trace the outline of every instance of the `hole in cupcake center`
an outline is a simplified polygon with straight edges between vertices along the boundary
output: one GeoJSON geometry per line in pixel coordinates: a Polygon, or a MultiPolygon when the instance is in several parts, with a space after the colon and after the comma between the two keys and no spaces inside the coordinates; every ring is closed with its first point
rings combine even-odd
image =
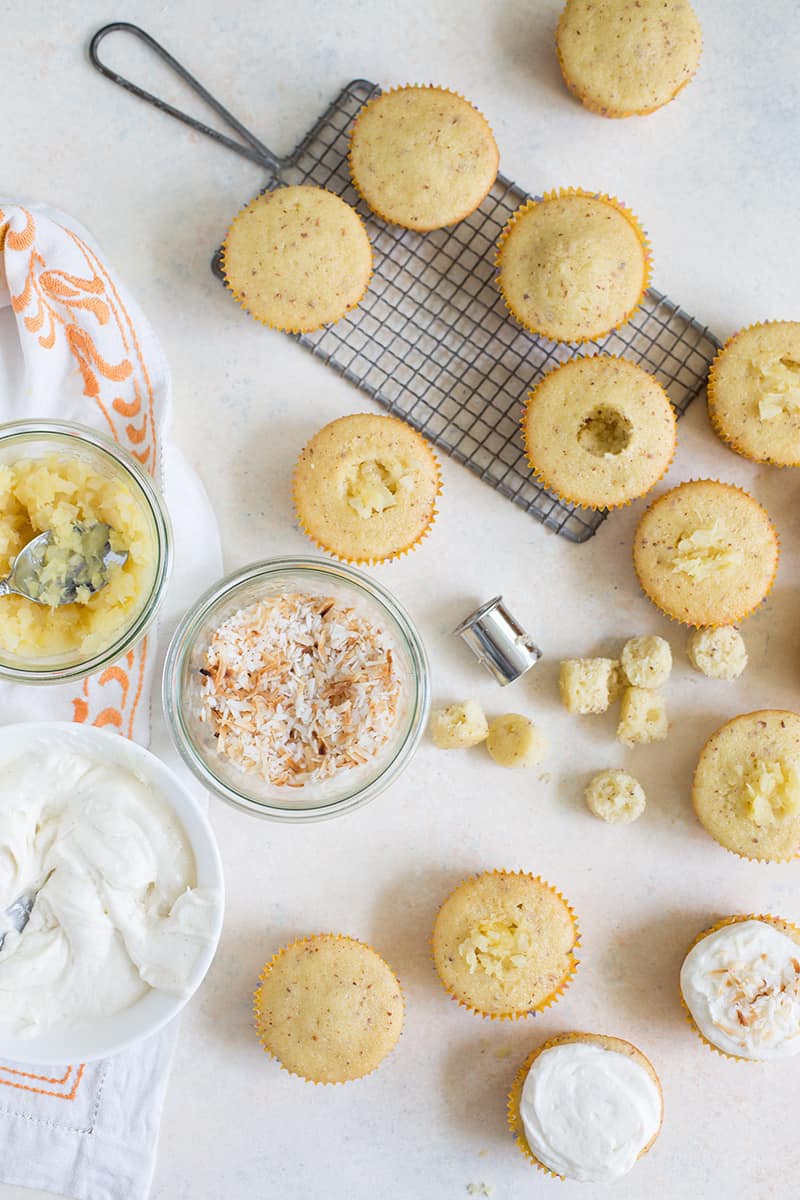
{"type": "Polygon", "coordinates": [[[532,944],[530,934],[512,919],[497,917],[484,920],[470,930],[466,939],[458,945],[458,951],[469,967],[470,975],[479,970],[500,980],[507,979],[525,964],[532,944]]]}
{"type": "Polygon", "coordinates": [[[589,453],[597,457],[615,456],[623,452],[629,445],[633,434],[633,427],[631,422],[622,412],[608,405],[599,405],[586,416],[579,428],[577,438],[579,445],[589,453]]]}
{"type": "Polygon", "coordinates": [[[795,414],[800,408],[800,362],[787,356],[754,363],[759,378],[760,390],[758,401],[758,412],[761,420],[769,420],[779,416],[795,414]]]}
{"type": "Polygon", "coordinates": [[[369,519],[394,506],[402,493],[410,490],[413,485],[413,475],[400,460],[374,458],[359,461],[351,470],[346,481],[346,497],[351,508],[363,519],[369,519]]]}
{"type": "Polygon", "coordinates": [[[758,758],[733,769],[739,789],[740,811],[758,826],[768,825],[781,818],[794,817],[800,812],[800,774],[796,763],[782,760],[765,760],[758,758]]]}
{"type": "Polygon", "coordinates": [[[744,553],[741,547],[734,545],[731,538],[716,521],[710,528],[699,528],[681,535],[671,555],[671,566],[673,571],[679,571],[696,580],[701,580],[733,571],[741,567],[744,561],[744,553]]]}

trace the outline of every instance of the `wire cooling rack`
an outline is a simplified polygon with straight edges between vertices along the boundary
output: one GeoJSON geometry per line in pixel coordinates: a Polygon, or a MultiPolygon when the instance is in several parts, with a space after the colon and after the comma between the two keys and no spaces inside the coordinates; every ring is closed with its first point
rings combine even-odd
{"type": "MultiPolygon", "coordinates": [[[[196,79],[144,31],[122,22],[100,29],[91,41],[90,56],[97,69],[125,88],[265,167],[271,176],[266,187],[305,182],[328,188],[356,206],[366,221],[374,252],[374,272],[366,298],[348,316],[315,333],[290,336],[394,414],[399,416],[545,526],[578,544],[591,538],[608,514],[583,510],[558,499],[534,480],[524,453],[520,422],[527,393],[542,375],[566,359],[600,350],[638,362],[662,383],[680,416],[704,386],[710,363],[721,344],[701,323],[653,288],[628,324],[597,342],[574,347],[529,334],[508,313],[495,282],[494,249],[508,218],[530,195],[501,174],[478,211],[452,228],[421,234],[385,224],[371,213],[352,188],[347,159],[350,127],[364,103],[381,92],[378,85],[359,79],[346,86],[290,155],[281,160],[235,119],[196,79]],[[96,55],[100,40],[112,30],[124,30],[142,40],[191,86],[244,140],[235,142],[146,92],[106,67],[96,55]]],[[[212,266],[221,278],[219,251],[212,266]]]]}

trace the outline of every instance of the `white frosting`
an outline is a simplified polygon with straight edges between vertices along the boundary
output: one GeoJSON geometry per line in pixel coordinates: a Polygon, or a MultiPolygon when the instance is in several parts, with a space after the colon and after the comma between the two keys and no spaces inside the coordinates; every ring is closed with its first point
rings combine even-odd
{"type": "Polygon", "coordinates": [[[722,927],[705,937],[692,948],[683,963],[680,978],[682,994],[695,1023],[709,1042],[727,1053],[755,1060],[783,1058],[800,1052],[800,945],[770,924],[757,920],[747,920],[722,927]]]}
{"type": "Polygon", "coordinates": [[[627,1173],[661,1126],[662,1096],[652,1077],[641,1063],[619,1052],[592,1043],[572,1042],[551,1047],[536,1057],[527,1076],[521,1096],[520,1110],[526,1140],[535,1157],[554,1173],[574,1180],[600,1182],[616,1179],[627,1173]]]}
{"type": "Polygon", "coordinates": [[[100,763],[87,755],[62,746],[42,755],[35,753],[0,763],[0,911],[46,879],[23,934],[8,933],[0,957],[0,1021],[25,1034],[95,1020],[128,1008],[153,987],[177,995],[185,994],[197,959],[212,939],[219,896],[215,889],[195,889],[196,869],[192,849],[183,828],[169,806],[150,786],[124,767],[100,763]]]}

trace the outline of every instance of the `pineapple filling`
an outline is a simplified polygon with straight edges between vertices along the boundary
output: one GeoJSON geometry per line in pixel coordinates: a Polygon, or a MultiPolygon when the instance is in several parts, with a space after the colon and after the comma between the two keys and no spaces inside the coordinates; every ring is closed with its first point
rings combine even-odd
{"type": "Polygon", "coordinates": [[[758,411],[760,420],[771,420],[778,416],[789,415],[800,411],[800,361],[785,356],[758,363],[754,362],[753,366],[764,390],[758,398],[758,411]]]}
{"type": "Polygon", "coordinates": [[[629,446],[633,433],[633,426],[626,416],[618,410],[606,405],[598,405],[584,420],[578,430],[577,439],[580,446],[593,456],[604,458],[617,456],[629,446]]]}
{"type": "Polygon", "coordinates": [[[672,557],[671,566],[674,571],[681,571],[693,579],[700,580],[732,570],[741,565],[745,559],[742,549],[732,547],[716,521],[710,529],[698,529],[679,538],[672,557]]]}
{"type": "Polygon", "coordinates": [[[398,495],[411,489],[414,482],[414,475],[398,460],[369,459],[358,462],[348,477],[345,485],[347,502],[354,511],[364,520],[380,514],[397,503],[398,495]]]}
{"type": "Polygon", "coordinates": [[[741,812],[759,826],[767,825],[784,818],[795,816],[800,812],[800,771],[795,763],[778,760],[756,759],[746,765],[735,767],[741,812]]]}
{"type": "Polygon", "coordinates": [[[472,975],[479,970],[502,981],[511,978],[518,969],[525,965],[532,944],[530,934],[514,921],[502,918],[491,918],[482,921],[470,931],[468,936],[458,947],[459,953],[466,962],[472,975]]]}

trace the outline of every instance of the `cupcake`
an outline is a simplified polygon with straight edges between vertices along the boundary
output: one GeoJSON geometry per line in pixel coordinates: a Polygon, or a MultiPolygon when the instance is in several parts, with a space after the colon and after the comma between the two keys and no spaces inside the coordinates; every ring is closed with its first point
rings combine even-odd
{"type": "Polygon", "coordinates": [[[225,282],[241,306],[264,324],[287,332],[310,332],[339,319],[360,302],[366,292],[372,271],[372,250],[363,222],[355,210],[338,196],[318,187],[298,185],[265,192],[245,207],[234,220],[222,248],[222,266],[225,282]]]}
{"type": "Polygon", "coordinates": [[[508,309],[528,330],[556,341],[581,342],[598,338],[625,323],[639,306],[649,282],[650,256],[646,238],[634,215],[618,201],[604,195],[573,189],[548,193],[540,200],[527,201],[510,219],[497,245],[498,284],[508,309]]]}
{"type": "Polygon", "coordinates": [[[518,1018],[543,1009],[556,1001],[569,984],[578,964],[574,953],[580,941],[575,916],[568,902],[551,886],[536,876],[520,872],[490,871],[467,878],[444,902],[435,921],[432,943],[435,966],[446,991],[463,1006],[490,1018],[518,1018]]]}
{"type": "Polygon", "coordinates": [[[353,184],[371,209],[385,221],[418,231],[429,231],[455,224],[473,212],[482,202],[495,182],[499,160],[498,148],[486,119],[472,104],[449,90],[435,86],[411,85],[383,93],[367,104],[358,115],[351,134],[350,163],[353,184]]]}
{"type": "Polygon", "coordinates": [[[284,1070],[316,1083],[342,1083],[362,1077],[375,1070],[397,1043],[403,1026],[404,1006],[400,984],[388,965],[372,948],[352,938],[334,934],[321,934],[300,940],[279,951],[263,970],[254,999],[255,1028],[265,1050],[279,1061],[284,1070]]]}
{"type": "Polygon", "coordinates": [[[582,1033],[567,1033],[551,1039],[532,1052],[522,1066],[514,1082],[508,1100],[508,1123],[518,1147],[536,1166],[557,1177],[584,1182],[607,1182],[624,1176],[655,1143],[663,1120],[663,1099],[658,1075],[646,1056],[630,1042],[611,1036],[582,1033]]]}
{"type": "Polygon", "coordinates": [[[427,534],[436,514],[435,500],[441,488],[438,461],[424,438],[403,421],[393,417],[371,414],[357,414],[340,418],[323,427],[303,449],[294,472],[294,504],[302,528],[320,548],[348,562],[373,563],[393,558],[413,548],[427,534]]]}
{"type": "Polygon", "coordinates": [[[752,326],[734,335],[714,359],[708,379],[708,402],[710,419],[717,434],[736,452],[755,461],[781,466],[800,466],[800,322],[773,321],[752,326]]]}
{"type": "Polygon", "coordinates": [[[800,928],[772,915],[733,916],[718,922],[696,938],[683,963],[680,974],[681,994],[691,1025],[709,1047],[731,1058],[755,1061],[765,1061],[788,1057],[800,1053],[800,928]]]}
{"type": "Polygon", "coordinates": [[[715,732],[703,748],[694,775],[692,797],[697,816],[707,831],[725,848],[743,857],[756,860],[777,862],[791,860],[800,854],[800,715],[784,710],[763,710],[735,717],[715,732]]]}
{"type": "Polygon", "coordinates": [[[669,467],[676,445],[676,414],[666,394],[656,380],[635,364],[608,355],[572,358],[547,374],[530,394],[522,424],[527,456],[534,473],[546,488],[564,500],[586,508],[612,508],[625,504],[651,490],[669,467]]]}
{"type": "Polygon", "coordinates": [[[668,103],[693,78],[699,63],[702,47],[702,35],[697,17],[687,0],[567,0],[557,28],[556,42],[559,61],[566,85],[588,109],[608,118],[648,114],[668,103]]]}
{"type": "Polygon", "coordinates": [[[767,513],[751,495],[733,485],[709,480],[695,480],[680,484],[655,500],[640,519],[634,536],[633,555],[635,570],[644,592],[663,613],[685,624],[698,627],[734,624],[750,614],[770,592],[777,568],[779,551],[778,537],[767,513]]]}

